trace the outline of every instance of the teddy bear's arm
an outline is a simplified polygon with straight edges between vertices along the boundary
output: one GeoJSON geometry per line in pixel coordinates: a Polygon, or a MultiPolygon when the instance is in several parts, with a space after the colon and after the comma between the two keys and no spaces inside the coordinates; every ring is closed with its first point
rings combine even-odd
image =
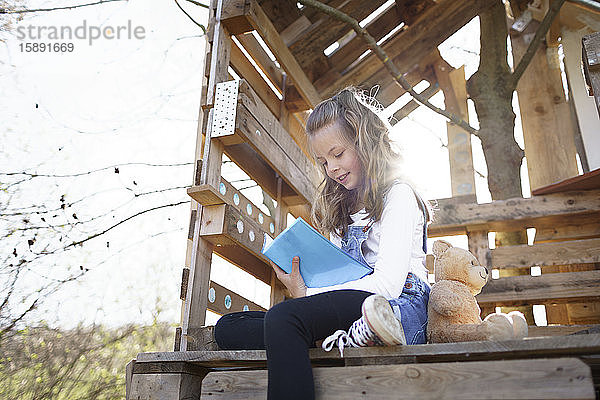
{"type": "Polygon", "coordinates": [[[447,316],[455,315],[461,308],[461,296],[453,291],[443,282],[437,282],[431,290],[429,303],[437,313],[447,316]]]}

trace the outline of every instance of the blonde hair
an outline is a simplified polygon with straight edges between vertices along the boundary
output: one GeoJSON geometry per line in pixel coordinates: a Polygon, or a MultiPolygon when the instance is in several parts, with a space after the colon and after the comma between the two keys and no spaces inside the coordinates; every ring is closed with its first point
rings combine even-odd
{"type": "MultiPolygon", "coordinates": [[[[325,233],[335,232],[344,236],[348,225],[352,222],[350,215],[362,200],[369,219],[380,220],[383,211],[385,196],[396,180],[401,178],[399,167],[401,156],[393,150],[389,136],[388,125],[370,108],[368,96],[352,88],[345,88],[333,97],[318,104],[308,118],[306,126],[308,140],[321,129],[337,124],[341,133],[348,143],[353,144],[365,174],[363,187],[353,190],[349,190],[326,175],[325,167],[321,167],[325,177],[319,186],[312,209],[312,218],[319,230],[325,233]]],[[[427,219],[429,214],[425,211],[427,219]]]]}

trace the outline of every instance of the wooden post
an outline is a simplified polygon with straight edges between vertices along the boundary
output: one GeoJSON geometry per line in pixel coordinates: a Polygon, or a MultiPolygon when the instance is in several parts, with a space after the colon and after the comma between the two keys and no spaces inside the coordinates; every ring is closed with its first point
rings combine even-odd
{"type": "MultiPolygon", "coordinates": [[[[587,323],[596,324],[600,322],[600,303],[595,302],[587,302],[578,304],[554,305],[546,307],[548,322],[550,323],[558,320],[562,322],[566,321],[570,324],[578,324],[587,323]]],[[[582,38],[582,53],[584,72],[586,79],[591,86],[598,110],[598,115],[600,115],[600,34],[587,35],[582,38]]],[[[574,264],[570,265],[561,265],[552,267],[552,272],[567,272],[588,271],[596,269],[593,264],[574,264]]],[[[550,230],[556,232],[561,232],[561,228],[550,230]]],[[[541,233],[546,236],[546,231],[541,233]]],[[[587,229],[594,229],[591,226],[587,229]]]]}
{"type": "MultiPolygon", "coordinates": [[[[198,114],[197,132],[194,169],[193,181],[193,185],[199,185],[202,165],[202,150],[204,146],[204,132],[206,132],[207,119],[207,111],[202,106],[206,104],[207,94],[208,74],[206,68],[210,53],[210,43],[206,39],[205,48],[205,55],[203,61],[202,85],[200,103],[198,114]]],[[[193,237],[194,239],[194,229],[196,222],[199,205],[193,198],[190,205],[190,215],[188,235],[186,246],[186,252],[184,274],[186,278],[185,283],[182,278],[181,299],[180,325],[176,330],[174,348],[175,352],[181,350],[181,327],[183,323],[185,312],[187,291],[189,283],[189,274],[194,246],[193,237]]]]}
{"type": "MultiPolygon", "coordinates": [[[[453,197],[462,196],[468,196],[470,201],[476,201],[475,188],[474,171],[472,155],[470,134],[466,132],[454,124],[447,122],[448,149],[450,162],[450,167],[452,194],[453,197]]],[[[464,67],[454,69],[442,59],[435,66],[435,71],[438,82],[444,94],[446,109],[452,112],[468,122],[467,94],[464,67]]]]}
{"type": "MultiPolygon", "coordinates": [[[[482,230],[478,231],[471,231],[467,232],[468,240],[468,250],[475,255],[481,265],[487,267],[490,274],[492,266],[491,265],[488,232],[487,230],[482,230]]],[[[481,306],[481,319],[485,318],[487,315],[495,312],[495,308],[489,307],[481,306]]]]}
{"type": "MultiPolygon", "coordinates": [[[[523,130],[530,185],[532,190],[578,174],[575,155],[576,151],[569,108],[564,95],[557,48],[551,48],[541,45],[519,82],[517,87],[523,130]]],[[[522,34],[511,31],[511,39],[514,59],[519,61],[525,52],[534,32],[540,24],[536,21],[532,21],[522,34]]]]}
{"type": "MultiPolygon", "coordinates": [[[[196,220],[194,225],[193,242],[190,264],[190,269],[183,316],[180,349],[185,352],[188,348],[188,331],[199,328],[204,324],[207,305],[213,246],[210,242],[200,237],[200,229],[203,216],[203,207],[198,204],[196,212],[196,220]]],[[[223,0],[212,0],[210,9],[214,11],[214,16],[211,20],[213,27],[212,31],[211,55],[206,96],[206,104],[213,104],[215,85],[227,79],[231,44],[229,34],[223,27],[220,20],[223,0]]],[[[202,160],[202,167],[199,184],[208,184],[218,187],[221,171],[223,148],[221,142],[211,140],[211,133],[212,109],[208,117],[202,160]]],[[[202,141],[200,137],[202,133],[200,128],[198,141],[202,141]]]]}
{"type": "MultiPolygon", "coordinates": [[[[283,182],[281,177],[277,177],[277,207],[275,213],[276,228],[275,229],[277,234],[284,230],[287,224],[287,219],[288,207],[282,202],[281,190],[283,182]]],[[[284,300],[286,289],[284,285],[278,280],[274,271],[271,271],[271,286],[270,307],[284,300]]]]}
{"type": "MultiPolygon", "coordinates": [[[[576,150],[570,110],[564,95],[557,48],[541,44],[530,64],[518,83],[517,88],[522,124],[530,186],[532,190],[578,174],[575,154],[576,150]]],[[[535,19],[520,33],[511,30],[511,40],[514,59],[518,62],[525,52],[539,24],[535,19]]],[[[565,304],[547,308],[547,316],[548,322],[568,324],[568,317],[565,304]]],[[[551,272],[546,268],[554,268],[558,271],[558,267],[546,267],[545,272],[551,272]]]]}
{"type": "Polygon", "coordinates": [[[597,112],[596,105],[593,98],[589,96],[586,86],[585,79],[582,73],[582,50],[581,46],[582,40],[582,33],[563,27],[561,34],[561,41],[564,54],[564,60],[566,76],[572,93],[571,100],[574,104],[583,148],[580,152],[584,152],[588,167],[582,161],[584,172],[600,168],[600,152],[596,151],[600,146],[600,137],[597,133],[600,129],[600,117],[597,112]]]}
{"type": "Polygon", "coordinates": [[[598,113],[600,116],[600,31],[593,34],[584,36],[582,39],[582,51],[584,71],[587,82],[590,88],[590,94],[594,97],[598,113]]]}

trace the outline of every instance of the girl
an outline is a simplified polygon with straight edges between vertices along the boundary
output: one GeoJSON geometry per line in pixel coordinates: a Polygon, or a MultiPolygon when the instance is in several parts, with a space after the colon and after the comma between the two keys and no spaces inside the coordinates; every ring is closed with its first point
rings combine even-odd
{"type": "Polygon", "coordinates": [[[360,279],[331,287],[307,288],[299,272],[302,255],[291,260],[292,271],[289,275],[272,263],[277,276],[288,289],[293,298],[276,305],[266,312],[244,312],[225,315],[215,324],[215,338],[221,349],[266,349],[268,372],[268,399],[314,399],[314,385],[308,350],[318,340],[324,339],[323,347],[330,350],[336,343],[342,352],[343,347],[388,344],[415,344],[426,343],[427,305],[430,287],[427,282],[427,271],[424,265],[426,249],[426,227],[430,214],[428,207],[407,183],[402,183],[397,169],[398,155],[393,152],[385,123],[360,100],[360,95],[352,89],[344,89],[333,97],[318,104],[307,120],[306,129],[309,146],[326,177],[313,204],[312,217],[318,228],[325,234],[330,234],[332,242],[357,260],[372,267],[374,272],[360,279]]]}

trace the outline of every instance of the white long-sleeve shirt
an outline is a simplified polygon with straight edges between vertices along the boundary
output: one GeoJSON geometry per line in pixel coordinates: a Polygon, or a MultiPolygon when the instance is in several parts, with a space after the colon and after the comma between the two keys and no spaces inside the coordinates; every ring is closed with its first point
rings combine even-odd
{"type": "MultiPolygon", "coordinates": [[[[425,264],[425,254],[422,248],[424,217],[411,187],[404,183],[396,183],[389,191],[386,197],[381,218],[373,224],[362,247],[363,255],[368,264],[373,268],[373,272],[363,278],[338,285],[318,288],[307,288],[307,295],[342,289],[354,289],[367,291],[382,295],[388,299],[396,298],[401,294],[409,271],[413,273],[425,282],[428,282],[425,264]]],[[[353,223],[349,226],[365,226],[369,221],[363,218],[367,215],[364,209],[351,215],[353,223]]],[[[341,247],[341,237],[332,233],[331,240],[336,246],[341,247]]]]}

